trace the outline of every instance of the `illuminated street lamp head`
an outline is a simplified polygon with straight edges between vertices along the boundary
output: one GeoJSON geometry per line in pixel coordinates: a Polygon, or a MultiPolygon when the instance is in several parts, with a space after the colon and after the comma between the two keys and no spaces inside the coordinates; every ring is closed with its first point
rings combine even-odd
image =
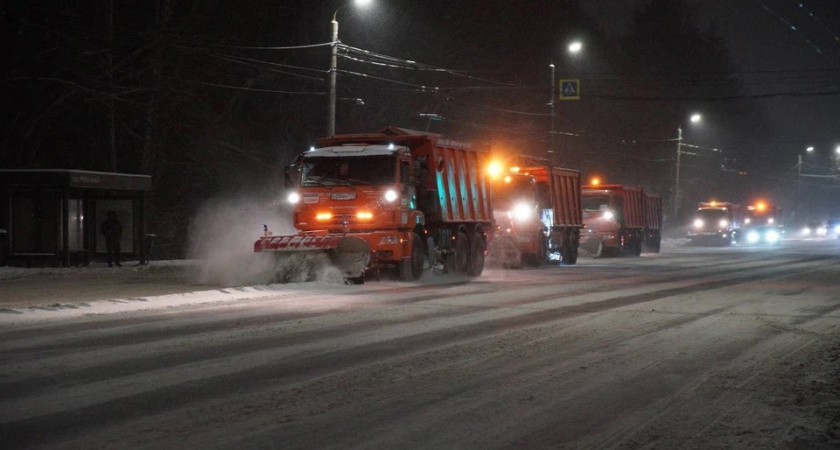
{"type": "Polygon", "coordinates": [[[598,186],[599,185],[601,181],[600,178],[596,177],[593,177],[591,180],[591,185],[596,186],[598,186]]]}
{"type": "Polygon", "coordinates": [[[575,54],[579,53],[582,49],[582,43],[579,41],[575,41],[571,43],[570,43],[568,47],[568,51],[573,54],[575,54]]]}
{"type": "Polygon", "coordinates": [[[806,152],[810,152],[809,153],[814,151],[814,147],[813,146],[809,146],[806,148],[806,152]]]}
{"type": "Polygon", "coordinates": [[[355,0],[355,2],[354,2],[356,6],[364,7],[370,5],[372,2],[372,0],[355,0]]]}
{"type": "Polygon", "coordinates": [[[690,116],[690,119],[691,123],[696,124],[702,121],[702,115],[700,114],[695,113],[690,116]]]}
{"type": "Polygon", "coordinates": [[[835,150],[836,153],[839,154],[840,154],[840,145],[838,145],[835,150]]]}

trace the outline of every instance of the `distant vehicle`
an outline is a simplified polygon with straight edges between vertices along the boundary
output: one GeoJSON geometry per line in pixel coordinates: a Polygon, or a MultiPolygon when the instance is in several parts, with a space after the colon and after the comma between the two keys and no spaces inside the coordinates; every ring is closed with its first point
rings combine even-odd
{"type": "Polygon", "coordinates": [[[583,220],[586,230],[585,235],[581,237],[581,248],[596,255],[606,254],[639,256],[643,251],[655,253],[660,251],[662,216],[661,196],[648,193],[641,187],[612,184],[602,185],[594,183],[582,187],[583,220]]]}
{"type": "Polygon", "coordinates": [[[782,209],[772,204],[763,201],[759,201],[753,205],[749,205],[746,209],[742,227],[742,232],[744,239],[739,243],[747,245],[779,245],[784,229],[781,220],[783,216],[782,209]]]}
{"type": "Polygon", "coordinates": [[[800,237],[805,238],[823,238],[827,236],[827,228],[825,224],[812,222],[805,226],[800,230],[800,237]]]}
{"type": "Polygon", "coordinates": [[[740,206],[729,202],[722,202],[713,201],[699,203],[687,235],[693,245],[718,245],[727,246],[738,242],[742,219],[740,206]]]}
{"type": "Polygon", "coordinates": [[[750,245],[780,245],[780,243],[783,231],[780,227],[772,225],[763,225],[749,228],[745,233],[744,243],[750,245]]]}
{"type": "Polygon", "coordinates": [[[840,239],[840,218],[834,218],[828,220],[826,224],[826,234],[828,237],[840,239]]]}

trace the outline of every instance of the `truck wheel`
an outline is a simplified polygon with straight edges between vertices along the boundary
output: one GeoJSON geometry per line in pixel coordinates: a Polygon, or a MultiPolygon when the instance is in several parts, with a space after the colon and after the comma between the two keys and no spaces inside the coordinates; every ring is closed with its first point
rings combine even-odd
{"type": "Polygon", "coordinates": [[[478,231],[474,232],[470,241],[470,262],[467,274],[472,277],[479,277],[483,271],[485,260],[486,243],[483,234],[478,231]]]}
{"type": "Polygon", "coordinates": [[[468,274],[470,263],[469,249],[470,245],[467,236],[464,232],[458,232],[451,252],[446,259],[446,272],[459,275],[464,275],[468,274]]]}
{"type": "Polygon", "coordinates": [[[410,258],[405,258],[400,261],[400,279],[404,281],[414,281],[419,279],[422,277],[424,266],[425,250],[422,242],[422,238],[418,233],[413,233],[412,238],[412,246],[410,258]]]}
{"type": "Polygon", "coordinates": [[[637,257],[641,255],[642,251],[643,241],[643,236],[639,233],[635,233],[634,236],[633,246],[632,249],[633,255],[637,257]]]}
{"type": "Polygon", "coordinates": [[[562,263],[565,265],[575,265],[578,257],[578,246],[579,242],[572,237],[571,233],[564,235],[564,239],[562,251],[562,263]]]}
{"type": "Polygon", "coordinates": [[[568,240],[570,247],[568,251],[568,257],[564,257],[564,263],[567,265],[575,265],[577,261],[579,252],[579,237],[575,236],[575,237],[570,236],[568,240]]]}

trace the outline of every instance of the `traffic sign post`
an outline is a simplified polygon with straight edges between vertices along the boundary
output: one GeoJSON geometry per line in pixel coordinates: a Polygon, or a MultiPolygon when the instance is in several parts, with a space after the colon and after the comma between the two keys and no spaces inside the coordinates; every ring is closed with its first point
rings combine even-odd
{"type": "Polygon", "coordinates": [[[580,100],[580,79],[559,79],[559,100],[580,100]]]}

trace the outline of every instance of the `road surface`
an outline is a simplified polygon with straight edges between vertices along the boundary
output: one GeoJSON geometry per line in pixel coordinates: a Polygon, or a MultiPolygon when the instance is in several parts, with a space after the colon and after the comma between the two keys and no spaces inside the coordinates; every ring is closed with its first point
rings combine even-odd
{"type": "MultiPolygon", "coordinates": [[[[418,284],[386,280],[353,287],[322,282],[208,290],[181,296],[137,297],[135,281],[129,298],[112,285],[115,300],[101,302],[101,291],[82,304],[32,309],[7,307],[0,316],[0,438],[4,448],[344,448],[624,448],[733,448],[840,449],[840,242],[824,241],[787,241],[779,248],[673,248],[639,258],[580,259],[577,266],[522,270],[490,270],[474,281],[425,276],[418,284]]],[[[5,283],[8,295],[28,282],[35,289],[43,284],[33,277],[5,283]]],[[[62,297],[51,290],[45,303],[60,306],[62,297]]],[[[65,286],[68,298],[81,301],[72,286],[65,286]]],[[[171,275],[162,293],[173,292],[171,275]]],[[[184,291],[200,291],[201,287],[185,285],[184,291]]]]}

